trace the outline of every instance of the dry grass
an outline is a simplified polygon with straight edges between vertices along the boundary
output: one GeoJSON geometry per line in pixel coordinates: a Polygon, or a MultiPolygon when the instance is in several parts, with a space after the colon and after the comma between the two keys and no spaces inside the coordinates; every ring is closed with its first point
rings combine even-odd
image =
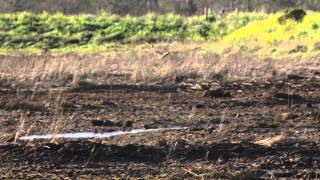
{"type": "Polygon", "coordinates": [[[29,54],[21,53],[1,55],[0,66],[0,79],[4,82],[10,82],[12,87],[18,87],[22,84],[29,84],[34,88],[41,88],[44,83],[73,86],[77,86],[80,81],[85,80],[109,84],[122,82],[123,83],[134,83],[171,82],[179,82],[180,80],[193,79],[201,81],[206,81],[218,78],[225,80],[244,79],[268,79],[276,75],[288,73],[297,69],[317,67],[320,63],[320,57],[315,57],[304,60],[296,60],[296,59],[277,61],[270,59],[258,59],[254,57],[248,52],[238,52],[226,55],[219,55],[198,50],[178,51],[169,51],[169,55],[163,58],[154,53],[154,49],[150,49],[129,51],[104,54],[77,54],[73,53],[65,54],[29,54]]]}
{"type": "MultiPolygon", "coordinates": [[[[50,102],[52,106],[53,114],[53,118],[50,120],[48,122],[45,126],[43,130],[44,130],[43,134],[51,134],[54,136],[51,140],[52,144],[53,143],[57,142],[56,135],[63,132],[67,129],[68,129],[70,124],[74,122],[76,117],[76,113],[72,114],[71,116],[64,113],[65,108],[64,110],[63,104],[66,103],[66,99],[64,98],[63,94],[59,94],[55,100],[54,102],[50,102]]],[[[30,122],[28,118],[28,115],[29,111],[28,111],[24,113],[21,113],[19,122],[18,122],[13,141],[15,143],[19,142],[19,138],[23,136],[27,136],[35,131],[34,126],[35,126],[34,122],[30,122]]],[[[0,132],[0,140],[6,136],[5,132],[0,132]]],[[[28,110],[28,108],[22,108],[22,110],[28,110]]],[[[50,97],[48,101],[52,101],[50,99],[50,97]]],[[[37,116],[34,118],[38,118],[37,116]]]]}
{"type": "Polygon", "coordinates": [[[17,129],[14,139],[14,143],[16,143],[19,138],[21,134],[25,132],[25,125],[27,118],[27,116],[25,114],[21,114],[20,122],[19,123],[19,127],[17,129]]]}

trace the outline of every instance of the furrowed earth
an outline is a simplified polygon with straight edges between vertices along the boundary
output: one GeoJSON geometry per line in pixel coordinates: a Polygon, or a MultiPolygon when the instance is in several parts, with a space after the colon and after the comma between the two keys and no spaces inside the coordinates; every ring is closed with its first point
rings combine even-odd
{"type": "Polygon", "coordinates": [[[320,69],[307,71],[303,70],[285,76],[262,81],[246,80],[223,81],[215,80],[206,82],[188,81],[167,85],[96,84],[85,82],[74,88],[56,87],[38,91],[27,89],[15,89],[7,83],[1,82],[0,98],[0,178],[5,179],[74,179],[107,179],[111,178],[132,179],[206,179],[219,178],[226,179],[315,178],[320,177],[320,135],[320,69]],[[119,130],[128,131],[134,129],[169,128],[172,127],[188,127],[180,130],[165,130],[118,136],[102,139],[58,139],[22,141],[17,138],[26,135],[41,135],[49,133],[85,132],[110,132],[119,130]]]}

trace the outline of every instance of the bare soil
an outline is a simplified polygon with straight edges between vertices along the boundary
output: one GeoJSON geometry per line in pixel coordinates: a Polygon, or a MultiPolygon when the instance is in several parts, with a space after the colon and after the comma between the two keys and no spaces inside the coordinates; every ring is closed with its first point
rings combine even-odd
{"type": "Polygon", "coordinates": [[[112,85],[108,84],[98,85],[84,83],[76,88],[53,88],[41,91],[19,90],[2,85],[0,92],[0,130],[1,134],[0,157],[0,178],[7,179],[59,179],[63,178],[70,179],[76,178],[83,179],[135,178],[148,179],[210,179],[214,178],[231,179],[309,178],[319,178],[320,148],[319,136],[320,118],[320,73],[316,71],[291,74],[281,80],[276,78],[266,81],[213,81],[204,83],[192,82],[169,85],[132,85],[124,84],[112,85]],[[67,140],[63,139],[44,140],[31,142],[14,141],[18,130],[18,135],[56,133],[87,131],[103,132],[141,128],[173,127],[174,126],[189,127],[186,129],[162,131],[120,136],[104,139],[67,140]],[[283,134],[283,139],[267,147],[254,142],[283,134]]]}

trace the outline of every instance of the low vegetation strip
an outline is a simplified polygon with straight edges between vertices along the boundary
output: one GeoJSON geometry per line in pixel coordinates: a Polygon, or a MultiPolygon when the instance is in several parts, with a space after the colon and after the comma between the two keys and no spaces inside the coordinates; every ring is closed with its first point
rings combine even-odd
{"type": "Polygon", "coordinates": [[[150,14],[140,17],[136,17],[128,16],[122,17],[105,13],[98,15],[65,15],[61,13],[53,14],[44,13],[40,14],[35,14],[24,12],[12,14],[0,14],[0,48],[5,50],[16,49],[44,49],[85,48],[90,48],[94,49],[108,43],[116,42],[127,43],[152,42],[165,41],[192,41],[217,40],[244,26],[253,21],[265,19],[269,16],[263,13],[231,13],[225,17],[216,16],[212,14],[207,17],[203,16],[196,16],[188,17],[172,14],[158,15],[150,14]]]}
{"type": "Polygon", "coordinates": [[[0,14],[0,50],[4,51],[17,50],[27,50],[33,51],[47,49],[55,51],[110,51],[124,49],[139,44],[143,47],[151,43],[179,41],[182,49],[191,49],[195,47],[221,55],[241,51],[247,51],[261,59],[267,58],[280,59],[294,58],[304,56],[303,58],[317,56],[320,51],[320,13],[311,11],[306,11],[299,9],[289,9],[285,11],[272,14],[268,14],[255,12],[249,13],[234,12],[224,16],[209,14],[208,17],[202,16],[193,16],[189,17],[172,14],[157,15],[151,13],[141,17],[125,16],[119,16],[106,13],[102,13],[98,15],[65,15],[61,13],[51,14],[46,13],[38,14],[34,14],[25,12],[10,14],[0,14]],[[202,42],[197,44],[193,42],[202,42]]]}

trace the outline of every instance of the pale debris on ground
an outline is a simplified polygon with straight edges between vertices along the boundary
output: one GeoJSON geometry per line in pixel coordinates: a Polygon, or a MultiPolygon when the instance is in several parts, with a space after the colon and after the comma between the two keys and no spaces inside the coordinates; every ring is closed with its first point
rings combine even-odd
{"type": "Polygon", "coordinates": [[[285,139],[285,136],[283,135],[279,135],[277,136],[266,138],[262,140],[255,141],[254,144],[263,145],[261,146],[271,147],[272,145],[285,139]]]}

